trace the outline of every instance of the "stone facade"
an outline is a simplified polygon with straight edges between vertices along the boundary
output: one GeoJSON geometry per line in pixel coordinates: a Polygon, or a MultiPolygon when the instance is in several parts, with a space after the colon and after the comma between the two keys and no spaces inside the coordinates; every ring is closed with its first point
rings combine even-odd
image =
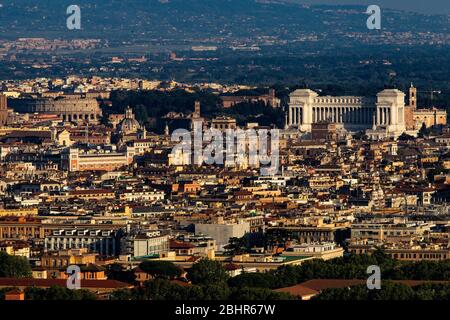
{"type": "Polygon", "coordinates": [[[290,94],[290,98],[287,121],[287,126],[297,128],[301,131],[307,132],[311,132],[312,124],[324,121],[340,124],[346,129],[352,131],[363,130],[375,127],[381,127],[394,134],[399,135],[405,131],[405,121],[404,117],[405,99],[405,94],[397,89],[386,89],[377,94],[376,99],[363,97],[351,96],[341,96],[337,97],[329,96],[320,96],[315,92],[309,89],[299,89],[290,94]]]}
{"type": "Polygon", "coordinates": [[[411,84],[409,91],[409,104],[405,108],[405,116],[406,126],[407,130],[420,130],[420,129],[424,123],[427,128],[436,125],[447,125],[447,111],[442,109],[434,108],[436,107],[428,108],[417,108],[417,89],[411,84]]]}
{"type": "Polygon", "coordinates": [[[31,113],[54,114],[58,115],[65,122],[75,122],[81,124],[85,123],[98,124],[101,118],[102,114],[98,101],[94,98],[80,94],[73,94],[71,95],[64,95],[53,98],[54,97],[25,97],[16,99],[12,99],[9,101],[14,111],[21,113],[31,113]]]}

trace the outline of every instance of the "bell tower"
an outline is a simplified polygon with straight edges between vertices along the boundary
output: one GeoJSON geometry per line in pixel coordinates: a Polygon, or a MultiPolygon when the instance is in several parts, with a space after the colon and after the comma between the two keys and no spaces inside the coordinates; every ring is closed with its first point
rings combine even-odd
{"type": "Polygon", "coordinates": [[[132,108],[131,108],[128,106],[125,111],[125,118],[128,119],[134,119],[134,116],[132,108]]]}
{"type": "Polygon", "coordinates": [[[195,104],[193,116],[195,118],[200,118],[201,116],[201,106],[200,101],[195,101],[195,104]]]}
{"type": "Polygon", "coordinates": [[[411,85],[409,89],[409,107],[410,107],[415,110],[417,107],[417,89],[413,86],[412,82],[411,85]]]}

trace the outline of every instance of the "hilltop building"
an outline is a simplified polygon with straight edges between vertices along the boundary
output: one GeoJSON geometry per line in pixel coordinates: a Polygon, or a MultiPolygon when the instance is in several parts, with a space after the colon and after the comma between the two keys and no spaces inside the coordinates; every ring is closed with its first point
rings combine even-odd
{"type": "Polygon", "coordinates": [[[424,123],[427,128],[436,125],[447,125],[447,110],[439,109],[435,107],[429,108],[417,108],[417,89],[411,84],[409,91],[409,104],[405,108],[405,116],[406,126],[407,130],[419,130],[424,123]]]}
{"type": "Polygon", "coordinates": [[[404,107],[405,109],[404,100],[405,94],[397,89],[386,89],[377,94],[376,99],[363,97],[351,96],[320,96],[312,90],[308,89],[298,89],[290,94],[290,98],[287,121],[287,126],[297,128],[301,131],[307,132],[311,132],[312,124],[324,121],[338,124],[348,130],[354,131],[370,129],[371,128],[385,130],[390,136],[397,136],[402,134],[405,130],[404,107]]]}
{"type": "Polygon", "coordinates": [[[265,104],[274,108],[279,108],[281,104],[281,100],[275,96],[275,89],[269,89],[269,93],[267,94],[257,96],[257,95],[232,96],[221,96],[222,103],[224,108],[228,108],[232,107],[237,104],[245,102],[249,102],[253,103],[260,102],[264,102],[265,104]]]}

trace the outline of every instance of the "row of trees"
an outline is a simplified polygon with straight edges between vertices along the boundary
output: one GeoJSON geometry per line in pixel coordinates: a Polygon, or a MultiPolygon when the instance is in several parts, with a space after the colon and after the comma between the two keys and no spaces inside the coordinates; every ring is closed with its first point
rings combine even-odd
{"type": "Polygon", "coordinates": [[[57,286],[53,286],[47,289],[32,287],[25,289],[25,299],[30,300],[96,300],[97,298],[96,294],[91,291],[85,289],[73,290],[63,287],[57,286]]]}
{"type": "Polygon", "coordinates": [[[283,300],[294,299],[289,294],[276,292],[272,290],[264,288],[230,288],[226,282],[218,282],[217,284],[201,285],[180,285],[164,279],[157,279],[145,282],[143,286],[132,289],[123,289],[115,291],[111,298],[114,300],[283,300]]]}
{"type": "Polygon", "coordinates": [[[269,126],[274,125],[279,128],[283,128],[285,123],[285,115],[284,111],[280,108],[274,108],[268,105],[261,101],[257,102],[243,102],[235,105],[229,108],[223,110],[217,113],[217,114],[229,116],[235,118],[237,121],[238,125],[244,125],[249,122],[255,122],[262,126],[269,126]]]}
{"type": "Polygon", "coordinates": [[[365,285],[354,286],[347,288],[340,288],[326,289],[318,295],[313,298],[315,300],[396,300],[450,300],[450,285],[442,284],[424,284],[413,288],[403,284],[388,282],[383,282],[382,286],[380,290],[369,290],[365,285]]]}
{"type": "MultiPolygon", "coordinates": [[[[189,280],[194,284],[201,285],[211,285],[219,283],[226,283],[229,277],[228,273],[220,262],[207,259],[203,259],[196,263],[189,269],[188,276],[189,280]]],[[[181,277],[183,273],[182,269],[171,262],[167,261],[148,260],[143,262],[139,266],[139,268],[156,279],[167,280],[173,280],[181,277]]],[[[122,270],[122,277],[119,271],[112,275],[116,277],[113,279],[125,278],[123,274],[129,272],[122,270]]]]}
{"type": "MultiPolygon", "coordinates": [[[[63,287],[57,286],[53,286],[45,289],[43,288],[29,287],[24,290],[26,300],[96,300],[97,296],[92,292],[88,290],[83,289],[77,290],[73,290],[63,287]]],[[[5,294],[16,288],[10,287],[12,288],[4,288],[0,290],[0,300],[4,300],[5,294]]]]}
{"type": "Polygon", "coordinates": [[[237,287],[230,287],[229,282],[230,277],[221,262],[206,259],[203,259],[194,264],[192,268],[188,270],[187,276],[192,284],[177,282],[171,282],[171,279],[177,278],[182,274],[182,270],[170,262],[158,261],[147,261],[140,264],[140,268],[144,271],[152,275],[156,279],[146,282],[142,286],[131,289],[123,289],[114,292],[112,298],[116,300],[215,300],[241,300],[245,299],[254,300],[284,300],[293,298],[288,294],[275,292],[267,288],[237,287]]]}
{"type": "MultiPolygon", "coordinates": [[[[140,264],[140,269],[153,276],[154,280],[148,281],[142,286],[131,289],[119,290],[113,293],[112,299],[139,300],[155,299],[166,300],[195,300],[230,299],[234,300],[249,299],[262,300],[293,299],[289,294],[275,292],[271,289],[290,286],[312,279],[367,279],[367,266],[374,265],[380,266],[383,283],[382,290],[367,290],[364,286],[347,289],[339,289],[325,290],[317,299],[388,299],[392,296],[408,299],[450,299],[450,285],[425,285],[413,288],[385,281],[388,280],[450,280],[450,260],[434,261],[404,262],[392,259],[379,249],[371,255],[351,255],[326,261],[316,259],[306,262],[299,266],[284,266],[268,273],[244,273],[231,278],[221,262],[207,259],[203,259],[193,265],[187,272],[187,278],[192,283],[171,281],[180,278],[183,274],[183,270],[171,262],[163,261],[146,261],[140,264]]],[[[95,299],[95,295],[85,290],[71,290],[59,287],[54,287],[47,289],[27,288],[25,293],[28,300],[76,300],[95,299]]],[[[5,253],[0,253],[0,277],[31,277],[31,269],[25,258],[10,256],[5,253]]],[[[132,272],[123,270],[112,264],[108,272],[108,277],[133,283],[135,280],[132,272]]],[[[8,289],[2,289],[0,293],[1,298],[8,289]]]]}
{"type": "Polygon", "coordinates": [[[402,262],[391,258],[381,251],[378,251],[371,255],[351,255],[344,257],[326,261],[317,259],[306,262],[299,266],[283,266],[272,272],[259,274],[251,273],[245,273],[230,279],[228,284],[232,287],[244,287],[277,288],[291,286],[312,279],[367,279],[367,267],[371,265],[376,265],[380,267],[382,279],[387,280],[450,280],[450,260],[436,261],[402,262]]]}
{"type": "Polygon", "coordinates": [[[18,278],[31,277],[32,272],[31,271],[31,267],[27,259],[23,257],[9,255],[5,252],[0,252],[0,277],[7,277],[18,278]]]}
{"type": "MultiPolygon", "coordinates": [[[[96,299],[96,295],[90,291],[86,290],[71,290],[67,288],[56,286],[54,286],[47,289],[32,287],[25,289],[25,299],[30,300],[91,300],[96,299]]],[[[0,277],[17,278],[28,278],[32,276],[32,269],[27,259],[23,257],[9,255],[5,252],[0,252],[0,277]]],[[[5,293],[13,289],[13,287],[9,288],[4,288],[0,290],[0,300],[4,300],[5,293]]]]}
{"type": "MultiPolygon", "coordinates": [[[[228,274],[220,262],[207,259],[203,259],[196,263],[195,263],[188,273],[188,278],[193,284],[204,285],[209,285],[219,283],[226,283],[229,277],[228,274]]],[[[168,261],[147,260],[141,263],[139,267],[141,270],[150,275],[155,279],[166,280],[170,280],[179,279],[183,274],[183,269],[168,261]]],[[[133,271],[123,270],[121,265],[114,264],[109,267],[107,272],[108,278],[135,284],[136,283],[133,271]]]]}
{"type": "MultiPolygon", "coordinates": [[[[450,260],[438,261],[402,262],[391,258],[380,250],[370,255],[351,255],[326,261],[316,259],[306,262],[299,266],[284,266],[268,273],[243,273],[235,277],[230,278],[221,262],[203,259],[196,263],[187,271],[187,277],[193,285],[181,285],[169,281],[177,278],[182,274],[182,270],[169,262],[151,261],[144,262],[140,265],[141,269],[152,275],[156,279],[146,283],[143,287],[130,290],[121,290],[114,293],[114,299],[242,299],[286,299],[293,298],[289,295],[277,293],[273,289],[295,285],[311,279],[368,279],[367,266],[376,265],[380,267],[382,280],[450,280],[450,260]]],[[[376,294],[367,291],[367,299],[380,299],[398,289],[400,294],[405,290],[413,290],[399,285],[387,283],[384,289],[376,294]]],[[[336,290],[333,294],[347,296],[349,292],[336,290]]],[[[424,296],[421,291],[415,295],[411,294],[407,297],[424,296]]],[[[362,295],[363,290],[356,287],[355,291],[362,295]]],[[[233,248],[237,249],[241,247],[237,242],[233,248]]],[[[438,296],[446,296],[443,292],[438,296]]],[[[351,296],[355,293],[350,291],[351,296]]]]}

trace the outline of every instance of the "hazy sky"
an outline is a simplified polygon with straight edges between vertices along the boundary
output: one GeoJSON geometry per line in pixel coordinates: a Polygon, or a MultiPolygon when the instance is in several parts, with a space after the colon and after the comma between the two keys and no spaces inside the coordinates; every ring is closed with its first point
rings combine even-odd
{"type": "Polygon", "coordinates": [[[303,3],[318,4],[352,4],[367,5],[374,4],[378,5],[382,8],[383,7],[413,11],[423,13],[450,14],[450,0],[300,0],[298,1],[303,3]]]}

